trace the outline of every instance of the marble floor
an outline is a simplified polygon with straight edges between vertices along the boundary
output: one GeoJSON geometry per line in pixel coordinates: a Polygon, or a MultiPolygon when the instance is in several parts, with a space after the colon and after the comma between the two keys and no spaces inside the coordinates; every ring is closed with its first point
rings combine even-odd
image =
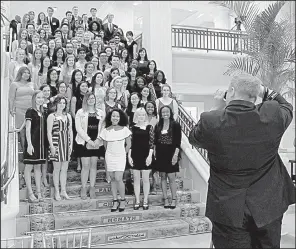
{"type": "MultiPolygon", "coordinates": [[[[206,234],[202,234],[185,236],[153,240],[135,242],[131,242],[119,244],[100,246],[100,248],[209,248],[211,239],[211,232],[206,234]]],[[[296,248],[295,243],[295,205],[291,205],[287,211],[284,215],[282,229],[281,248],[296,248]]]]}

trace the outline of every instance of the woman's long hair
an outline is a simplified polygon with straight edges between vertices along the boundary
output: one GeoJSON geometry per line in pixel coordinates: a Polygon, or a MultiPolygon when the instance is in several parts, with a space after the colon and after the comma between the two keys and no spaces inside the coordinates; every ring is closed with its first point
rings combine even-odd
{"type": "Polygon", "coordinates": [[[169,128],[168,133],[170,134],[172,131],[172,126],[175,121],[174,122],[174,117],[172,109],[170,108],[171,107],[166,105],[161,107],[158,114],[159,114],[159,121],[156,128],[156,131],[158,135],[160,134],[163,128],[163,123],[164,123],[162,115],[162,111],[164,108],[168,108],[170,112],[169,124],[169,128]]]}
{"type": "Polygon", "coordinates": [[[84,77],[82,71],[79,69],[75,69],[72,74],[70,82],[72,86],[72,95],[73,97],[76,93],[77,86],[76,85],[75,76],[78,72],[81,73],[82,79],[80,83],[79,84],[82,82],[83,82],[84,77]]]}
{"type": "Polygon", "coordinates": [[[48,70],[47,75],[46,82],[49,86],[51,82],[50,76],[51,72],[56,71],[57,75],[57,79],[56,82],[55,80],[56,86],[59,80],[58,71],[56,69],[52,68],[48,70]]]}
{"type": "Polygon", "coordinates": [[[140,52],[145,51],[145,53],[144,60],[147,61],[148,61],[148,59],[147,52],[145,48],[141,48],[138,53],[138,55],[136,59],[137,61],[141,61],[139,60],[141,59],[140,52]]]}
{"type": "MultiPolygon", "coordinates": [[[[153,101],[147,101],[144,106],[144,108],[146,111],[147,113],[147,106],[148,104],[152,104],[154,106],[154,110],[152,114],[153,116],[157,117],[158,113],[157,115],[157,107],[155,102],[153,101]]],[[[148,113],[147,114],[148,116],[148,113]]]]}
{"type": "Polygon", "coordinates": [[[38,75],[41,76],[43,75],[44,66],[43,61],[46,59],[44,58],[48,58],[50,61],[50,66],[48,68],[49,71],[52,67],[51,61],[49,57],[47,56],[43,57],[41,59],[41,64],[40,69],[38,75]]]}
{"type": "MultiPolygon", "coordinates": [[[[38,94],[42,92],[42,90],[35,90],[32,96],[32,108],[36,110],[37,110],[36,105],[36,98],[38,94]]],[[[41,111],[43,114],[43,107],[41,104],[40,108],[41,109],[37,111],[41,111]]]]}
{"type": "Polygon", "coordinates": [[[102,71],[97,71],[99,72],[95,73],[93,77],[92,76],[91,86],[94,92],[95,87],[97,83],[96,82],[96,78],[98,74],[101,74],[103,79],[102,83],[100,85],[102,88],[104,85],[104,75],[102,71]]]}
{"type": "Polygon", "coordinates": [[[87,112],[87,108],[88,104],[87,102],[90,96],[94,96],[95,99],[94,110],[96,106],[96,98],[94,94],[95,93],[89,92],[88,92],[84,95],[83,99],[82,106],[83,111],[86,112],[87,112]]]}
{"type": "Polygon", "coordinates": [[[131,97],[135,95],[137,95],[139,99],[139,101],[137,105],[137,109],[138,108],[141,106],[140,102],[141,98],[139,94],[136,92],[132,92],[134,93],[131,93],[129,97],[127,106],[126,111],[126,112],[129,117],[132,111],[132,108],[133,106],[131,102],[131,97]]]}
{"type": "Polygon", "coordinates": [[[111,118],[113,112],[115,111],[119,113],[120,117],[120,119],[118,123],[119,126],[127,126],[128,124],[128,119],[127,115],[120,109],[117,108],[113,109],[109,112],[107,114],[105,119],[106,127],[107,128],[111,126],[112,125],[111,118]]]}
{"type": "Polygon", "coordinates": [[[29,69],[27,68],[29,67],[24,66],[22,67],[20,67],[17,73],[15,80],[15,82],[20,82],[22,78],[23,73],[26,71],[28,71],[30,75],[28,80],[27,81],[27,82],[31,82],[31,74],[29,69]]]}

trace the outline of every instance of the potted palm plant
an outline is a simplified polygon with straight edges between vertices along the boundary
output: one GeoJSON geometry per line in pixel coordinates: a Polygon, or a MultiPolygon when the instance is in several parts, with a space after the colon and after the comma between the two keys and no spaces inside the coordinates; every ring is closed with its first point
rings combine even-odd
{"type": "Polygon", "coordinates": [[[295,23],[291,23],[286,16],[279,21],[278,15],[281,10],[287,4],[287,1],[279,1],[272,3],[261,12],[259,6],[255,1],[211,1],[210,3],[225,7],[232,11],[240,20],[245,31],[240,44],[245,44],[241,47],[243,54],[235,57],[224,74],[229,76],[244,72],[258,77],[267,86],[279,92],[284,96],[290,98],[295,96],[295,23]]]}
{"type": "Polygon", "coordinates": [[[1,27],[4,27],[5,25],[5,21],[9,22],[8,23],[10,22],[8,18],[5,16],[6,10],[4,6],[4,2],[2,1],[1,1],[1,27]]]}

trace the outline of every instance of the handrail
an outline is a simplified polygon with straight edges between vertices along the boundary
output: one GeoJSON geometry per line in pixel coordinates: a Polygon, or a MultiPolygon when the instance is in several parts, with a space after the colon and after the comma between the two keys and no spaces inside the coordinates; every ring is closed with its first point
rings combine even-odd
{"type": "MultiPolygon", "coordinates": [[[[189,139],[189,134],[190,132],[196,124],[196,123],[189,113],[188,114],[181,104],[178,104],[178,120],[177,120],[179,123],[183,132],[188,139],[189,139]]],[[[193,146],[199,153],[204,159],[207,163],[209,166],[210,162],[208,158],[208,154],[206,149],[195,147],[197,146],[193,146]]]]}

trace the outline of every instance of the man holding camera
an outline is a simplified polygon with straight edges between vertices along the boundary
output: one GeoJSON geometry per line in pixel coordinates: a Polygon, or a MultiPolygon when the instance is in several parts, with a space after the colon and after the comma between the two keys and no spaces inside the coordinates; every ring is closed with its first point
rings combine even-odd
{"type": "Polygon", "coordinates": [[[210,173],[206,211],[206,215],[213,223],[212,240],[215,248],[280,248],[281,228],[283,215],[289,205],[295,203],[295,189],[290,177],[279,155],[278,150],[282,136],[292,120],[293,107],[282,96],[274,91],[263,86],[258,78],[244,73],[232,79],[226,95],[225,92],[217,91],[215,98],[215,106],[213,110],[201,114],[199,122],[192,130],[189,137],[190,143],[195,146],[207,149],[210,163],[210,173]],[[261,104],[255,105],[258,96],[264,100],[261,104]]]}

